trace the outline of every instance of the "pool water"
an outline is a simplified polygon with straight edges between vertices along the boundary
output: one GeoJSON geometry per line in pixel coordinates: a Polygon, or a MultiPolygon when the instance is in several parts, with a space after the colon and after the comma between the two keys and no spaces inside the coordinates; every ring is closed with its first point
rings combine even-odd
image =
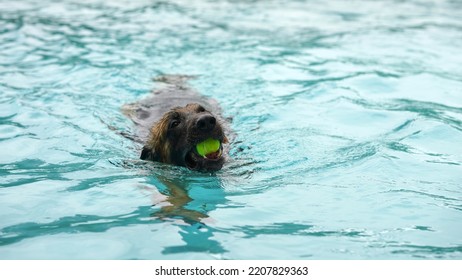
{"type": "Polygon", "coordinates": [[[462,259],[462,3],[458,1],[216,1],[104,1],[100,0],[34,1],[0,0],[0,259],[462,259]],[[198,75],[189,84],[204,95],[217,99],[236,136],[231,144],[230,161],[217,174],[203,174],[172,166],[138,160],[141,146],[119,135],[135,131],[131,122],[120,112],[121,105],[145,98],[156,85],[151,78],[165,74],[198,75]]]}

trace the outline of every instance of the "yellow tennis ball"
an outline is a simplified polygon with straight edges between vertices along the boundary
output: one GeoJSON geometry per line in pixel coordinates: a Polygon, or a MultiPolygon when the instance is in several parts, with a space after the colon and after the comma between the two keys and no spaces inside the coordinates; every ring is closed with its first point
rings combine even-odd
{"type": "Polygon", "coordinates": [[[215,139],[210,138],[201,142],[196,145],[196,149],[199,155],[204,156],[209,155],[207,154],[213,153],[218,151],[220,147],[220,141],[215,139]]]}

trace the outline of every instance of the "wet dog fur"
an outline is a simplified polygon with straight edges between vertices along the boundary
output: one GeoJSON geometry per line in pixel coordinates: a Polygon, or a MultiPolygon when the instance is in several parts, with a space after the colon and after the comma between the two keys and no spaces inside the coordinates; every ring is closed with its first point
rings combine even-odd
{"type": "Polygon", "coordinates": [[[154,79],[163,87],[152,92],[150,96],[137,102],[122,106],[122,112],[136,124],[135,140],[144,144],[141,153],[140,159],[154,161],[186,167],[190,169],[205,172],[211,172],[220,170],[225,162],[228,148],[227,126],[221,116],[220,108],[215,100],[202,96],[188,86],[187,82],[192,76],[162,76],[154,79]],[[206,156],[199,155],[196,150],[196,145],[210,137],[220,142],[220,147],[217,152],[206,156]]]}

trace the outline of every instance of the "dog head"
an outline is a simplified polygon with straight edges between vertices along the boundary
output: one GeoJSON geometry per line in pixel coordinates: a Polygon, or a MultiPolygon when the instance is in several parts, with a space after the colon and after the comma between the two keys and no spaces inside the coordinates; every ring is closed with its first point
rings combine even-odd
{"type": "Polygon", "coordinates": [[[187,167],[192,170],[196,170],[205,172],[220,170],[224,164],[223,145],[228,142],[220,122],[214,115],[198,103],[189,104],[184,107],[177,107],[164,114],[162,118],[151,127],[151,134],[149,139],[143,148],[140,159],[156,161],[187,167]],[[220,144],[218,151],[203,156],[198,153],[196,146],[205,140],[210,138],[218,140],[220,144]]]}

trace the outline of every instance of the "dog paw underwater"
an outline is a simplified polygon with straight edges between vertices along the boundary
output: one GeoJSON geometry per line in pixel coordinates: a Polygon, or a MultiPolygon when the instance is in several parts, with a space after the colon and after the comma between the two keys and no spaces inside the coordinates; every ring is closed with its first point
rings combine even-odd
{"type": "Polygon", "coordinates": [[[155,79],[163,87],[152,92],[150,96],[134,103],[123,105],[122,112],[133,121],[136,127],[135,134],[132,138],[136,141],[144,144],[140,154],[140,159],[175,165],[202,172],[212,172],[220,170],[227,160],[229,142],[227,137],[229,129],[221,116],[221,109],[216,101],[201,95],[189,87],[186,83],[190,76],[162,76],[155,79]]]}

